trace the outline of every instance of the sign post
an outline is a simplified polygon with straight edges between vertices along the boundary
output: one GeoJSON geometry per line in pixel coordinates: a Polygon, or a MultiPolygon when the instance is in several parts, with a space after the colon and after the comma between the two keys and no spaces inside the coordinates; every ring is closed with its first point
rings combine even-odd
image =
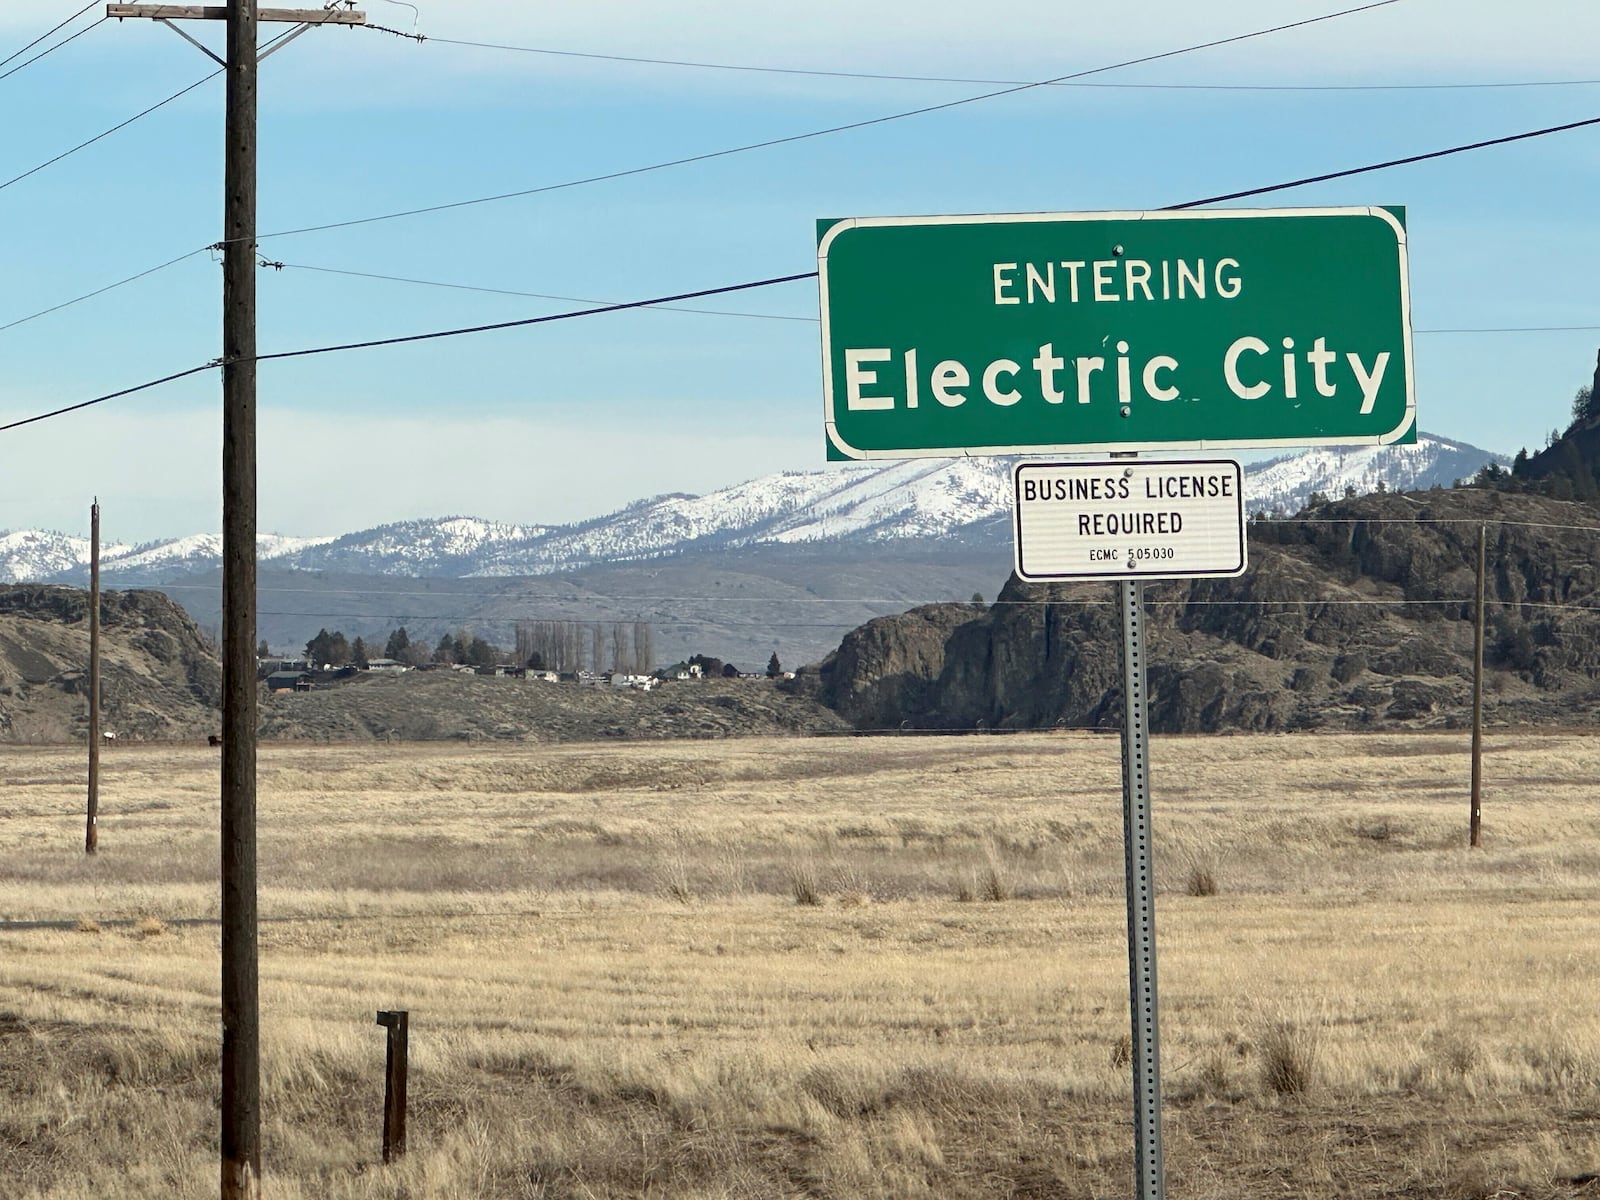
{"type": "Polygon", "coordinates": [[[1137,1190],[1138,1200],[1161,1200],[1164,1194],[1159,1051],[1159,1018],[1154,907],[1153,853],[1150,816],[1143,623],[1144,582],[1138,579],[1125,579],[1117,583],[1123,641],[1124,719],[1122,764],[1126,896],[1129,957],[1131,1036],[1137,1190]]]}

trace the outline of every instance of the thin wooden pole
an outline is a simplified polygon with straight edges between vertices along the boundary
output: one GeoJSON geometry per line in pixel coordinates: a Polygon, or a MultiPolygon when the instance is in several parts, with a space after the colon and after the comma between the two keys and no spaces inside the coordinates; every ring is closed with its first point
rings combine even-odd
{"type": "Polygon", "coordinates": [[[1477,549],[1477,581],[1475,629],[1473,693],[1473,718],[1471,752],[1470,815],[1470,846],[1475,849],[1481,845],[1481,777],[1483,673],[1485,618],[1486,526],[1480,526],[1477,549]]]}
{"type": "Polygon", "coordinates": [[[90,855],[97,854],[98,838],[97,818],[99,791],[99,766],[101,735],[100,720],[100,623],[99,554],[99,507],[97,497],[91,506],[91,544],[89,618],[90,649],[89,678],[89,712],[88,735],[89,744],[85,852],[90,855]]]}
{"type": "Polygon", "coordinates": [[[257,924],[256,784],[257,683],[255,662],[256,592],[256,380],[257,6],[254,0],[230,0],[227,13],[223,287],[223,486],[222,655],[223,675],[221,793],[221,1200],[257,1200],[260,1194],[259,995],[257,924]]]}

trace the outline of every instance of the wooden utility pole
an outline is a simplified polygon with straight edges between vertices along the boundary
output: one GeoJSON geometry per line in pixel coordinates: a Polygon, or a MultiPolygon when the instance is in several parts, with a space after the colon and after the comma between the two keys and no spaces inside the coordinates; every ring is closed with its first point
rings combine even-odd
{"type": "Polygon", "coordinates": [[[221,797],[221,1004],[222,1026],[221,1200],[256,1200],[260,1182],[259,1031],[255,751],[257,684],[255,665],[256,584],[256,244],[257,6],[254,0],[233,0],[227,7],[222,356],[223,418],[222,706],[221,797]]]}
{"type": "Polygon", "coordinates": [[[90,649],[89,678],[89,711],[88,734],[89,745],[85,851],[89,856],[97,853],[98,837],[97,820],[101,732],[100,727],[100,668],[99,507],[96,497],[91,506],[91,544],[89,618],[90,649]]]}
{"type": "Polygon", "coordinates": [[[1478,537],[1476,579],[1477,585],[1475,623],[1470,799],[1469,846],[1476,849],[1481,843],[1481,782],[1483,663],[1484,655],[1485,609],[1486,527],[1481,525],[1478,537]]]}
{"type": "MultiPolygon", "coordinates": [[[[222,360],[223,407],[222,730],[220,853],[221,927],[221,1200],[259,1200],[260,1186],[259,996],[256,827],[256,731],[257,721],[256,638],[256,153],[258,26],[264,20],[301,26],[278,40],[278,48],[317,24],[364,24],[363,12],[327,10],[259,9],[256,0],[232,0],[225,6],[108,4],[105,15],[159,20],[190,19],[226,20],[226,114],[225,121],[222,360]]],[[[179,30],[181,36],[215,59],[211,51],[179,30]]]]}

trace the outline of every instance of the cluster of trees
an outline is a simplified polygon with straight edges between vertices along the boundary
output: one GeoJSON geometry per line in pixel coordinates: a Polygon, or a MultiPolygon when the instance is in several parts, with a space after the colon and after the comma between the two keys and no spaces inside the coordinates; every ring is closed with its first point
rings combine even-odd
{"type": "MultiPolygon", "coordinates": [[[[342,631],[322,629],[305,645],[305,656],[311,667],[367,667],[372,659],[390,659],[416,667],[434,663],[482,666],[515,663],[537,670],[615,672],[646,675],[655,669],[653,626],[648,622],[585,622],[573,620],[538,620],[517,623],[515,651],[509,651],[463,629],[441,636],[436,644],[412,640],[404,625],[389,632],[380,653],[360,636],[350,640],[342,631]]],[[[717,657],[697,654],[686,660],[689,666],[699,666],[705,678],[738,677],[738,667],[717,657]]],[[[784,671],[776,651],[766,664],[766,677],[777,679],[784,671]]],[[[267,642],[260,642],[259,656],[270,657],[267,642]]]]}
{"type": "Polygon", "coordinates": [[[689,667],[700,666],[703,678],[731,677],[737,677],[739,673],[738,668],[733,663],[726,663],[718,657],[696,654],[689,657],[686,661],[689,667]]]}
{"type": "Polygon", "coordinates": [[[573,620],[538,620],[518,622],[516,629],[516,659],[532,669],[574,672],[586,669],[599,673],[610,671],[644,675],[655,669],[653,626],[648,622],[584,622],[573,620]]]}
{"type": "MultiPolygon", "coordinates": [[[[487,666],[508,662],[508,652],[483,638],[462,630],[442,636],[435,645],[412,641],[404,626],[390,632],[380,653],[360,636],[350,640],[341,630],[329,631],[324,628],[305,644],[305,657],[312,667],[329,666],[334,667],[353,666],[364,670],[373,658],[391,659],[413,666],[435,663],[487,666]]],[[[265,657],[267,647],[264,641],[259,649],[265,657]]]]}
{"type": "MultiPolygon", "coordinates": [[[[696,654],[685,660],[688,666],[699,666],[705,678],[725,677],[730,678],[737,677],[740,673],[737,667],[733,664],[712,656],[696,654]]],[[[775,650],[769,658],[765,671],[767,678],[777,678],[783,674],[783,668],[775,650]]]]}

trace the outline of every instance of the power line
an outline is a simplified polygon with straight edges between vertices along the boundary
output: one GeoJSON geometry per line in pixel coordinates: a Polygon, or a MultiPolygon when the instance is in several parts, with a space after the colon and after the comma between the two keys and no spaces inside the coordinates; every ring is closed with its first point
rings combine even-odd
{"type": "MultiPolygon", "coordinates": [[[[612,302],[586,297],[534,292],[358,271],[301,263],[278,261],[263,261],[260,266],[277,270],[299,270],[355,278],[485,294],[589,304],[604,304],[612,302]]],[[[1600,330],[1600,326],[1565,325],[1561,326],[1478,327],[1412,329],[1413,335],[1454,334],[1489,334],[1586,331],[1600,330]]],[[[661,311],[701,315],[820,324],[820,318],[806,316],[663,306],[661,311]]],[[[0,326],[1,332],[10,326],[0,326]]]]}
{"type": "MultiPolygon", "coordinates": [[[[415,334],[260,355],[257,361],[292,358],[409,343],[533,325],[648,307],[708,296],[748,290],[817,277],[815,270],[732,285],[536,317],[415,334]]],[[[1478,142],[1284,183],[1243,190],[1223,196],[1168,206],[1164,211],[1177,211],[1226,200],[1245,198],[1333,178],[1347,177],[1597,124],[1600,118],[1590,119],[1478,142]]],[[[93,405],[219,365],[217,360],[168,377],[6,425],[0,425],[0,432],[93,405]]]]}
{"type": "Polygon", "coordinates": [[[15,320],[0,326],[2,332],[100,295],[168,268],[213,248],[208,246],[194,249],[167,261],[92,291],[15,320]]]}
{"type": "Polygon", "coordinates": [[[1399,3],[1399,0],[1377,0],[1373,2],[1310,18],[1062,75],[1051,79],[1012,86],[995,91],[821,129],[554,184],[367,217],[320,224],[260,235],[258,240],[331,230],[404,218],[540,194],[637,175],[889,123],[911,117],[939,112],[1072,80],[1261,37],[1399,3]]]}
{"type": "Polygon", "coordinates": [[[0,182],[0,191],[86,148],[143,118],[189,93],[224,72],[226,68],[220,68],[116,125],[10,179],[0,182]]]}
{"type": "MultiPolygon", "coordinates": [[[[278,270],[289,269],[470,292],[587,304],[609,304],[614,302],[584,297],[513,290],[339,269],[300,263],[265,261],[260,265],[278,270]]],[[[810,323],[819,324],[818,318],[802,316],[663,306],[660,311],[690,314],[810,323]]]]}
{"type": "MultiPolygon", "coordinates": [[[[301,357],[414,342],[547,323],[580,317],[647,307],[706,296],[753,289],[815,277],[815,271],[799,274],[683,293],[675,295],[491,324],[359,342],[258,355],[256,362],[301,357]]],[[[219,359],[95,398],[5,424],[0,424],[0,433],[86,408],[142,391],[223,365],[219,359]]]]}
{"type": "MultiPolygon", "coordinates": [[[[41,60],[97,27],[109,18],[101,18],[52,46],[51,46],[0,75],[0,81],[8,78],[32,64],[41,60]]],[[[4,60],[0,60],[0,67],[8,63],[81,16],[91,8],[95,7],[98,0],[95,0],[76,13],[4,60]]]]}
{"type": "Polygon", "coordinates": [[[139,392],[220,366],[220,361],[214,361],[167,375],[163,377],[48,412],[1,425],[0,432],[7,431],[139,392]]]}
{"type": "MultiPolygon", "coordinates": [[[[13,50],[10,54],[6,54],[5,58],[0,58],[0,68],[12,59],[21,58],[22,54],[25,54],[56,31],[64,29],[75,21],[92,8],[99,3],[99,0],[90,0],[86,5],[64,21],[53,29],[48,29],[19,50],[13,50]]],[[[98,20],[93,24],[99,24],[98,20]]],[[[94,25],[89,28],[93,29],[94,25]]]]}
{"type": "Polygon", "coordinates": [[[1314,183],[1323,182],[1402,165],[1407,165],[1489,147],[1496,146],[1600,124],[1600,116],[1529,131],[1390,160],[1372,165],[1305,177],[1281,184],[1259,187],[1169,206],[1169,210],[1181,210],[1285,190],[1314,183]]]}
{"type": "MultiPolygon", "coordinates": [[[[368,22],[362,28],[424,43],[428,43],[587,60],[729,72],[876,81],[1001,86],[1023,85],[1030,81],[1014,79],[846,71],[654,58],[485,42],[411,33],[368,22]]],[[[1047,86],[1093,89],[1258,92],[1364,92],[1505,89],[1600,85],[1600,79],[1498,81],[1409,84],[1284,84],[1136,83],[1077,82],[1065,79],[1051,82],[1047,86]]]]}
{"type": "MultiPolygon", "coordinates": [[[[52,165],[147,116],[192,91],[211,79],[226,71],[226,67],[222,67],[208,75],[129,118],[60,154],[19,175],[0,184],[0,190],[52,165]]],[[[261,46],[258,53],[263,53],[269,50],[278,42],[289,36],[290,30],[273,37],[261,46]]],[[[95,28],[92,25],[86,28],[95,28]]]]}
{"type": "MultiPolygon", "coordinates": [[[[222,248],[222,243],[214,243],[194,249],[167,261],[86,293],[0,325],[1,332],[80,303],[165,269],[207,250],[222,248]]],[[[223,68],[112,128],[67,151],[0,186],[4,187],[57,162],[155,111],[224,71],[223,68]]],[[[273,37],[261,45],[258,54],[266,51],[293,34],[292,28],[273,37]]]]}
{"type": "Polygon", "coordinates": [[[679,301],[749,290],[814,278],[818,273],[811,271],[737,284],[698,290],[644,300],[610,304],[590,308],[515,320],[408,335],[257,355],[258,362],[293,358],[417,342],[534,325],[673,303],[679,301]]]}

